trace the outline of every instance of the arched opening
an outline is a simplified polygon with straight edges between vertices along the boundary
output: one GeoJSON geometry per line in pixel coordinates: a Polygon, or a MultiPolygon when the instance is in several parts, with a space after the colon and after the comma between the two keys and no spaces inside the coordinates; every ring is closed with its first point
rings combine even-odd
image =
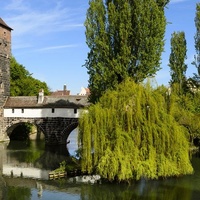
{"type": "Polygon", "coordinates": [[[78,127],[76,127],[76,128],[72,130],[68,137],[67,142],[67,147],[70,154],[70,155],[74,156],[78,156],[75,154],[77,154],[78,146],[78,127]]]}
{"type": "Polygon", "coordinates": [[[12,142],[14,140],[20,141],[35,140],[44,140],[44,134],[33,124],[25,122],[20,122],[15,124],[14,124],[10,127],[9,127],[7,131],[7,134],[12,142]]]}

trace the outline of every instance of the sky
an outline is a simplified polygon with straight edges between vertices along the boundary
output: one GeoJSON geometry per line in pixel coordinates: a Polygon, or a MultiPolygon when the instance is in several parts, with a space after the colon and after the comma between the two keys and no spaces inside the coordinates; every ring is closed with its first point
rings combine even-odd
{"type": "MultiPolygon", "coordinates": [[[[88,6],[89,0],[4,0],[0,0],[0,17],[13,29],[12,34],[12,38],[11,51],[18,63],[22,65],[31,73],[33,77],[47,83],[51,91],[62,90],[64,85],[67,85],[67,89],[71,91],[70,94],[76,94],[80,92],[81,87],[88,87],[88,77],[87,70],[84,66],[89,50],[86,44],[84,23],[88,6]]],[[[187,46],[187,58],[185,62],[188,66],[187,73],[187,77],[191,77],[197,70],[191,63],[194,59],[195,52],[194,43],[194,38],[196,31],[194,20],[196,11],[196,4],[200,1],[196,0],[171,0],[166,9],[165,13],[168,23],[165,36],[165,50],[162,55],[161,66],[162,69],[158,72],[155,78],[158,85],[163,84],[167,86],[170,79],[170,70],[168,66],[171,45],[170,44],[171,35],[173,32],[184,31],[186,36],[187,46]]]]}

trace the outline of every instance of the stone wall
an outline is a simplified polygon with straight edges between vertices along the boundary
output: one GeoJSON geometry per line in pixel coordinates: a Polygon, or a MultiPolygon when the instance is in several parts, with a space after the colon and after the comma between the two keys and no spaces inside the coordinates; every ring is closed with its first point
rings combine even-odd
{"type": "Polygon", "coordinates": [[[0,141],[4,141],[8,139],[6,135],[3,130],[4,130],[4,124],[3,111],[3,107],[5,103],[8,96],[10,96],[10,67],[11,47],[11,31],[12,29],[5,24],[2,19],[0,26],[0,141]]]}
{"type": "Polygon", "coordinates": [[[6,97],[10,96],[10,59],[3,56],[0,56],[0,106],[4,105],[6,97]]]}
{"type": "Polygon", "coordinates": [[[10,59],[3,55],[0,55],[0,141],[4,141],[9,139],[7,137],[6,135],[3,130],[4,130],[4,124],[3,111],[3,107],[5,103],[7,98],[10,94],[10,59]]]}
{"type": "Polygon", "coordinates": [[[36,126],[44,133],[45,137],[45,144],[48,145],[66,145],[67,141],[68,138],[70,134],[78,125],[78,119],[76,118],[63,118],[59,117],[57,118],[44,118],[36,122],[37,125],[36,126]]]}
{"type": "Polygon", "coordinates": [[[35,125],[38,129],[40,131],[44,134],[45,138],[45,144],[48,145],[62,145],[62,144],[66,145],[67,141],[68,138],[70,134],[78,125],[78,118],[67,118],[57,117],[53,118],[49,117],[45,118],[30,118],[10,117],[6,117],[8,118],[4,118],[4,123],[7,130],[4,129],[4,132],[6,132],[6,135],[10,136],[10,135],[16,126],[20,123],[30,123],[35,125]]]}

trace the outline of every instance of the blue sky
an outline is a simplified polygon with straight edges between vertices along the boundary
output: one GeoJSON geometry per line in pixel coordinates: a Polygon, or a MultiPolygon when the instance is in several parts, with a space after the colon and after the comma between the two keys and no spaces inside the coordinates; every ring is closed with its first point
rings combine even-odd
{"type": "MultiPolygon", "coordinates": [[[[84,64],[87,57],[88,49],[85,40],[85,28],[83,24],[85,19],[86,13],[88,6],[88,0],[9,0],[3,1],[0,1],[0,16],[8,25],[14,29],[12,32],[12,53],[18,63],[22,64],[31,73],[33,73],[33,77],[46,82],[52,91],[63,89],[63,85],[67,84],[67,89],[71,90],[71,94],[77,94],[80,90],[82,86],[87,88],[88,82],[88,77],[86,68],[81,66],[84,64]]],[[[171,1],[166,10],[167,21],[171,23],[167,25],[165,38],[166,40],[165,51],[162,56],[162,69],[157,73],[156,80],[159,85],[162,84],[167,85],[170,79],[170,76],[168,64],[170,51],[170,42],[171,34],[175,31],[184,31],[186,35],[187,45],[187,58],[186,62],[188,65],[187,76],[193,76],[191,75],[196,72],[195,66],[191,65],[195,54],[194,43],[195,27],[194,20],[197,0],[171,0],[171,1]]]]}

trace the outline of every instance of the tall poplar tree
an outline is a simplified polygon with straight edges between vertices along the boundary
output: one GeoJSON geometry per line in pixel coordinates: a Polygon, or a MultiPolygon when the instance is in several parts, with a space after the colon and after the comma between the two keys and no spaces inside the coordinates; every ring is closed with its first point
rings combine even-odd
{"type": "MultiPolygon", "coordinates": [[[[193,78],[196,82],[196,83],[200,82],[200,3],[197,3],[196,6],[196,14],[195,19],[196,33],[194,38],[195,40],[195,45],[196,55],[194,57],[195,59],[193,63],[196,66],[197,70],[197,74],[195,73],[193,78]]],[[[197,83],[196,86],[198,85],[197,83]]]]}
{"type": "Polygon", "coordinates": [[[116,85],[120,83],[128,77],[132,77],[136,83],[143,81],[146,78],[155,74],[160,68],[160,59],[164,44],[164,36],[166,24],[166,19],[164,13],[164,8],[169,1],[169,0],[119,0],[90,0],[85,23],[86,31],[86,42],[90,50],[89,51],[85,66],[87,68],[89,76],[89,86],[91,93],[90,100],[95,103],[103,93],[108,89],[115,89],[116,85]]]}
{"type": "Polygon", "coordinates": [[[187,51],[187,47],[186,43],[185,34],[184,32],[175,32],[172,34],[171,41],[171,51],[169,60],[169,64],[171,76],[171,81],[170,79],[171,84],[177,83],[178,85],[179,83],[179,92],[182,90],[183,84],[184,83],[186,79],[186,75],[187,65],[185,64],[185,60],[187,57],[186,55],[187,51]]]}

